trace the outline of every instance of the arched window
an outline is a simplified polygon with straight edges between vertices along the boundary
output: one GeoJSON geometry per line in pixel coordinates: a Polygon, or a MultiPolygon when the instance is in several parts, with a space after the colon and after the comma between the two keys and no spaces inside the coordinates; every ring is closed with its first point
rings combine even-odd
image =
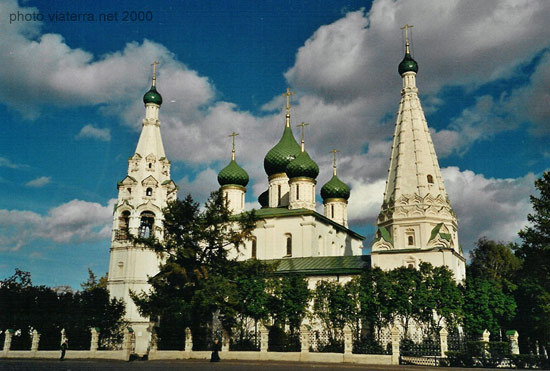
{"type": "Polygon", "coordinates": [[[299,184],[296,184],[296,200],[298,200],[301,198],[299,197],[300,193],[299,184]]]}
{"type": "Polygon", "coordinates": [[[146,189],[146,196],[152,196],[153,192],[152,187],[151,189],[150,187],[146,189]]]}
{"type": "Polygon", "coordinates": [[[152,236],[155,214],[149,211],[145,211],[141,213],[140,222],[139,233],[139,237],[144,238],[148,238],[152,236]]]}
{"type": "Polygon", "coordinates": [[[433,178],[433,176],[429,174],[427,176],[427,182],[431,184],[433,184],[434,183],[433,178]]]}
{"type": "Polygon", "coordinates": [[[152,167],[152,163],[149,163],[148,166],[149,169],[153,168],[152,167]]]}
{"type": "Polygon", "coordinates": [[[334,205],[331,205],[331,218],[334,218],[334,205]]]}
{"type": "Polygon", "coordinates": [[[116,236],[115,236],[117,240],[124,240],[128,239],[128,233],[130,212],[128,211],[123,211],[119,218],[119,227],[117,232],[116,230],[116,236]]]}
{"type": "Polygon", "coordinates": [[[286,255],[287,257],[291,257],[292,255],[292,236],[289,234],[287,234],[286,237],[286,255]]]}
{"type": "Polygon", "coordinates": [[[253,238],[252,240],[251,257],[252,259],[256,259],[257,257],[257,242],[256,238],[253,238]]]}
{"type": "Polygon", "coordinates": [[[408,245],[410,246],[414,246],[414,237],[411,235],[409,235],[408,238],[408,245]]]}
{"type": "Polygon", "coordinates": [[[281,194],[282,190],[281,189],[281,185],[278,185],[278,206],[280,206],[281,202],[281,194]]]}

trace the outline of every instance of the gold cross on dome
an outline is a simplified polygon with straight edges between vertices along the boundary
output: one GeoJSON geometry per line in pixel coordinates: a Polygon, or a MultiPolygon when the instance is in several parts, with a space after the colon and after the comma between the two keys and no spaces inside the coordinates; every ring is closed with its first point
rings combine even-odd
{"type": "Polygon", "coordinates": [[[305,149],[305,143],[304,139],[305,133],[305,127],[309,125],[309,123],[302,122],[302,123],[296,126],[301,128],[301,147],[302,153],[305,149]]]}
{"type": "Polygon", "coordinates": [[[408,54],[410,53],[409,46],[409,32],[408,34],[409,29],[413,27],[413,25],[409,25],[407,23],[405,26],[400,29],[404,30],[403,29],[405,30],[406,48],[406,53],[408,54]]]}
{"type": "Polygon", "coordinates": [[[154,61],[151,65],[153,68],[153,74],[152,81],[153,81],[152,85],[155,86],[156,84],[156,65],[160,64],[159,63],[158,61],[154,61]]]}
{"type": "Polygon", "coordinates": [[[336,153],[341,151],[334,149],[330,152],[333,153],[333,174],[336,175],[336,153]]]}
{"type": "Polygon", "coordinates": [[[295,92],[291,92],[290,89],[291,88],[287,88],[286,92],[281,95],[286,96],[286,107],[287,113],[289,112],[290,108],[290,97],[293,95],[295,95],[295,92]]]}
{"type": "Polygon", "coordinates": [[[233,132],[227,137],[232,137],[232,160],[235,160],[235,137],[239,135],[239,133],[233,132]]]}

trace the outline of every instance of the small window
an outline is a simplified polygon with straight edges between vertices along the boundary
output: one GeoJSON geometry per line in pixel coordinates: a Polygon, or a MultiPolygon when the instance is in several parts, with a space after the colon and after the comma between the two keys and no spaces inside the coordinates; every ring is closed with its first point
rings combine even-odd
{"type": "Polygon", "coordinates": [[[434,183],[433,178],[433,176],[429,174],[428,176],[427,174],[427,182],[431,184],[433,184],[434,183]]]}
{"type": "Polygon", "coordinates": [[[334,205],[331,205],[331,218],[334,218],[334,205]]]}
{"type": "Polygon", "coordinates": [[[149,163],[148,166],[149,169],[153,168],[152,167],[152,163],[149,163]]]}
{"type": "Polygon", "coordinates": [[[257,242],[256,238],[253,238],[252,241],[251,257],[252,259],[256,259],[257,257],[257,242]]]}
{"type": "Polygon", "coordinates": [[[282,204],[281,203],[281,185],[278,185],[278,205],[282,204]]]}
{"type": "Polygon", "coordinates": [[[296,199],[298,200],[301,198],[299,197],[300,193],[299,184],[296,184],[296,199]]]}
{"type": "Polygon", "coordinates": [[[414,270],[414,264],[413,263],[409,263],[408,266],[408,268],[413,268],[414,270]]]}
{"type": "Polygon", "coordinates": [[[286,256],[291,257],[292,255],[292,236],[290,235],[286,235],[286,256]]]}
{"type": "Polygon", "coordinates": [[[408,244],[409,246],[413,246],[414,244],[414,237],[412,236],[408,236],[408,244]]]}
{"type": "Polygon", "coordinates": [[[131,188],[127,188],[128,195],[129,194],[131,194],[132,190],[131,188]]]}
{"type": "Polygon", "coordinates": [[[152,196],[153,191],[152,188],[147,188],[146,191],[146,196],[152,196]]]}

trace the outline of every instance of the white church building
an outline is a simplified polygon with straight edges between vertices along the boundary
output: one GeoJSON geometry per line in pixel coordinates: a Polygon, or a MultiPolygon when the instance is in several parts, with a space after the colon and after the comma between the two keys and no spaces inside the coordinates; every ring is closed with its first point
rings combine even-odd
{"type": "MultiPolygon", "coordinates": [[[[297,143],[291,128],[290,101],[291,91],[286,91],[286,114],[281,140],[265,155],[264,164],[269,188],[257,198],[261,206],[256,212],[258,221],[251,238],[242,249],[238,259],[258,259],[278,263],[276,274],[295,272],[304,273],[312,289],[318,280],[329,279],[344,282],[372,265],[388,270],[401,266],[416,267],[421,262],[448,266],[459,282],[465,278],[465,261],[458,242],[456,217],[449,202],[415,82],[418,66],[410,54],[407,36],[405,56],[398,69],[403,82],[383,203],[377,222],[378,228],[370,256],[364,254],[363,237],[348,227],[347,210],[350,188],[338,177],[335,156],[332,178],[321,187],[320,194],[323,201],[323,214],[316,212],[316,179],[320,170],[306,150],[304,136],[305,124],[301,123],[301,144],[297,143]]],[[[142,130],[135,153],[128,161],[128,174],[118,185],[118,199],[114,213],[108,277],[108,287],[112,297],[123,298],[126,303],[126,318],[136,335],[136,353],[146,354],[149,338],[149,320],[140,316],[129,294],[130,290],[137,292],[148,291],[147,278],[158,273],[159,260],[155,252],[134,245],[128,238],[128,234],[162,239],[162,209],[177,196],[177,188],[170,176],[170,161],[166,158],[161,136],[159,116],[162,98],[156,89],[156,75],[154,67],[152,87],[144,96],[145,112],[142,130]]],[[[232,158],[228,165],[218,173],[218,182],[233,214],[244,213],[246,187],[249,180],[248,174],[236,162],[234,132],[232,158]]]]}

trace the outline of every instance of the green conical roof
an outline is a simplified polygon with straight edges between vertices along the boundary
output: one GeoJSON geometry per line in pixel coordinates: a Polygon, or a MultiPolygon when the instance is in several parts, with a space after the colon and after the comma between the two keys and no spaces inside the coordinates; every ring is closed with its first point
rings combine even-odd
{"type": "Polygon", "coordinates": [[[289,178],[306,177],[310,178],[315,179],[319,173],[319,168],[317,164],[312,160],[306,151],[303,151],[293,160],[287,165],[286,169],[286,173],[289,178]]]}
{"type": "Polygon", "coordinates": [[[350,189],[348,185],[343,182],[335,175],[333,176],[321,189],[321,195],[324,200],[331,198],[342,198],[346,200],[350,197],[350,189]]]}
{"type": "Polygon", "coordinates": [[[402,75],[406,72],[412,72],[410,71],[417,73],[418,71],[418,65],[417,63],[412,57],[409,53],[406,53],[404,58],[401,62],[398,67],[398,71],[400,75],[402,75]]]}
{"type": "Polygon", "coordinates": [[[264,159],[264,168],[268,176],[270,176],[279,173],[284,173],[288,164],[300,153],[300,147],[294,137],[290,127],[285,127],[282,138],[280,140],[267,154],[264,159]]]}
{"type": "Polygon", "coordinates": [[[248,184],[249,180],[249,176],[245,170],[239,166],[235,160],[231,160],[229,164],[223,169],[222,169],[218,175],[218,181],[221,186],[228,185],[238,185],[244,187],[248,184]]]}
{"type": "Polygon", "coordinates": [[[162,103],[162,97],[157,91],[155,86],[151,86],[151,87],[147,93],[146,92],[143,98],[143,102],[146,104],[151,103],[157,104],[160,106],[162,103]]]}
{"type": "Polygon", "coordinates": [[[269,190],[265,190],[258,198],[258,201],[262,208],[268,207],[269,205],[269,190]]]}

